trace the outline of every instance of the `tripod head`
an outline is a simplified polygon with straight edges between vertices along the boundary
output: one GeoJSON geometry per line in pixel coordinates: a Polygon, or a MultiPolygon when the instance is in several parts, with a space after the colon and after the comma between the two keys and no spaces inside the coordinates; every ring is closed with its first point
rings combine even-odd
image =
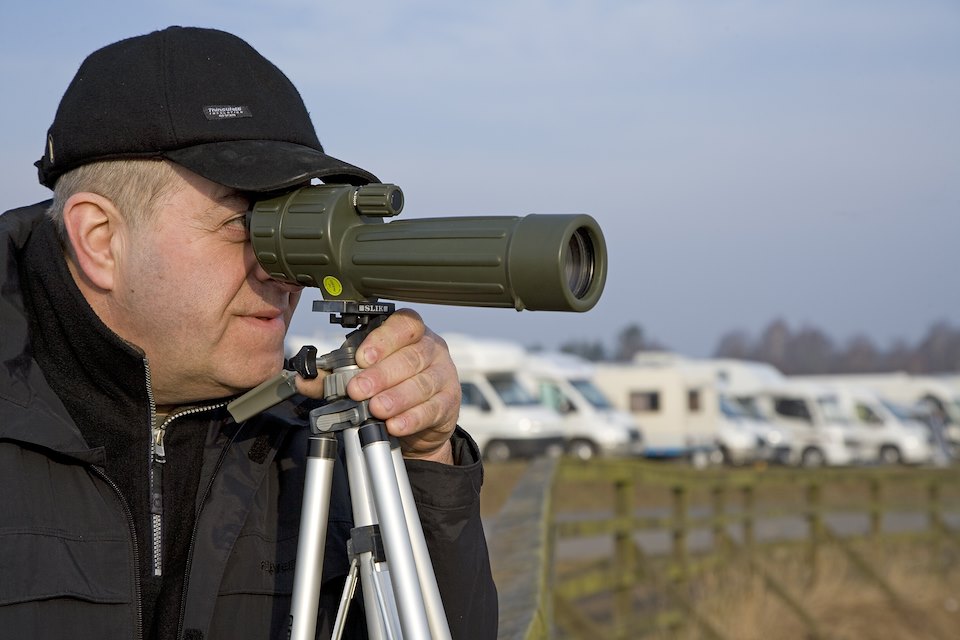
{"type": "MultiPolygon", "coordinates": [[[[346,337],[340,348],[319,356],[316,347],[306,345],[288,361],[290,367],[228,404],[228,410],[238,423],[251,417],[296,394],[296,373],[306,379],[315,379],[319,374],[319,370],[331,372],[324,380],[324,399],[329,402],[340,401],[346,397],[346,384],[358,371],[355,358],[356,351],[365,337],[395,311],[395,304],[387,302],[319,301],[313,302],[313,311],[330,313],[330,323],[353,329],[346,337]]],[[[315,428],[312,418],[310,427],[315,428]]]]}

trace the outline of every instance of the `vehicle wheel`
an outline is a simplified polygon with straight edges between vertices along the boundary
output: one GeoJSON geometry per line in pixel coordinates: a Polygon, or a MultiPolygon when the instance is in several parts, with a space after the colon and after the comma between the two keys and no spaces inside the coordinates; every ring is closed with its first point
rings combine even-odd
{"type": "Polygon", "coordinates": [[[487,461],[496,463],[501,462],[505,462],[511,458],[511,452],[509,446],[503,442],[495,441],[489,443],[486,447],[484,453],[484,457],[487,461]]]}
{"type": "Polygon", "coordinates": [[[597,448],[593,443],[588,440],[578,439],[570,442],[567,448],[568,455],[580,460],[586,461],[594,458],[597,454],[597,448]]]}
{"type": "Polygon", "coordinates": [[[825,463],[825,458],[823,452],[816,448],[809,448],[803,451],[801,458],[801,466],[813,468],[823,466],[825,463]]]}
{"type": "Polygon", "coordinates": [[[719,449],[720,463],[729,466],[736,466],[736,462],[733,457],[729,450],[726,446],[721,446],[719,449]]]}
{"type": "Polygon", "coordinates": [[[689,460],[692,467],[696,469],[704,469],[710,465],[710,456],[706,451],[698,449],[690,454],[689,460]]]}
{"type": "Polygon", "coordinates": [[[889,465],[896,465],[902,463],[902,455],[897,447],[890,445],[886,445],[880,448],[879,457],[881,463],[889,465]]]}

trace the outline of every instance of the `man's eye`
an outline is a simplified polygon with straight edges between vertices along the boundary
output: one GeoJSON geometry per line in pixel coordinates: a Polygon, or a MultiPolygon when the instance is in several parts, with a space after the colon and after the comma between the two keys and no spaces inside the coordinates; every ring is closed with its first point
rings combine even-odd
{"type": "Polygon", "coordinates": [[[240,234],[246,236],[248,228],[248,220],[246,214],[242,214],[228,220],[223,226],[231,232],[229,233],[240,234]]]}

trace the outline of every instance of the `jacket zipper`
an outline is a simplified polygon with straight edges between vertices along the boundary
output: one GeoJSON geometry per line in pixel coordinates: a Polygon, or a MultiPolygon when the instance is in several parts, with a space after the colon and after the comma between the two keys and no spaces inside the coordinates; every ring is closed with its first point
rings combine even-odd
{"type": "Polygon", "coordinates": [[[136,608],[136,629],[135,636],[136,640],[143,640],[143,622],[142,599],[139,559],[139,547],[134,519],[128,505],[119,488],[100,468],[94,466],[90,469],[113,490],[121,504],[126,518],[133,549],[133,559],[136,608]]]}
{"type": "Polygon", "coordinates": [[[150,498],[152,576],[157,577],[162,576],[163,564],[163,467],[166,462],[164,443],[165,431],[168,425],[178,418],[185,416],[204,412],[226,406],[228,402],[222,402],[209,405],[186,408],[175,412],[165,418],[161,424],[157,424],[156,404],[152,389],[150,368],[148,360],[144,358],[146,388],[149,402],[151,432],[149,458],[150,464],[148,471],[150,498]]]}
{"type": "Polygon", "coordinates": [[[185,615],[186,603],[193,557],[200,516],[203,507],[212,490],[216,478],[223,464],[228,450],[235,440],[240,430],[238,429],[227,443],[223,446],[211,477],[206,486],[198,504],[188,548],[188,552],[184,574],[183,588],[180,598],[180,610],[176,638],[182,638],[185,615]]]}
{"type": "Polygon", "coordinates": [[[148,360],[143,358],[145,381],[149,404],[149,424],[151,429],[150,446],[148,453],[149,466],[148,470],[151,522],[151,538],[152,576],[157,577],[162,575],[162,476],[161,470],[165,460],[165,454],[162,443],[163,435],[161,428],[156,425],[156,404],[152,389],[152,379],[148,360]]]}

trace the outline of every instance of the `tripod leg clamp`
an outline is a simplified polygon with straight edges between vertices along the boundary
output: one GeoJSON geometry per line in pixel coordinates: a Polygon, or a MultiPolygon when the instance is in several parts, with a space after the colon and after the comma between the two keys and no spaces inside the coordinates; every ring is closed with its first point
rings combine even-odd
{"type": "Polygon", "coordinates": [[[348,555],[351,559],[364,553],[371,552],[374,562],[384,562],[386,558],[382,539],[379,526],[377,525],[369,525],[351,529],[351,536],[347,543],[348,549],[348,555]]]}

